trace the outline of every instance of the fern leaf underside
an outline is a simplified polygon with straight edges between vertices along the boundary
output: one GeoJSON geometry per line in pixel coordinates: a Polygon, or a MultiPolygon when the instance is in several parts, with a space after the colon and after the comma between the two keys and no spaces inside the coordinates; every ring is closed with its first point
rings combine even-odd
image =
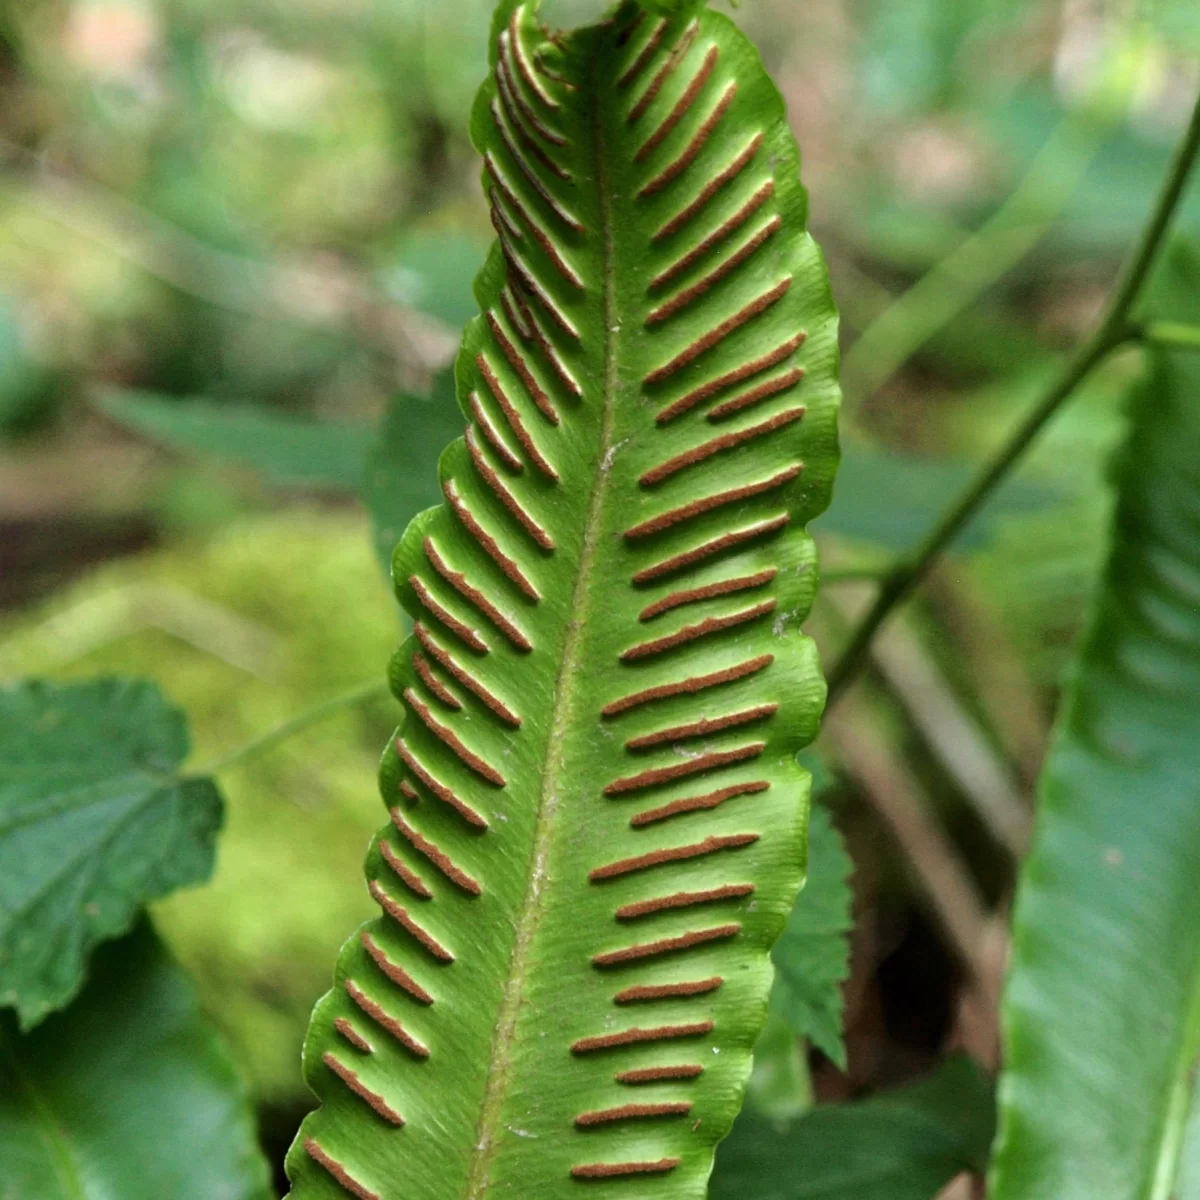
{"type": "Polygon", "coordinates": [[[492,68],[472,120],[498,240],[476,288],[484,315],[468,326],[455,374],[468,430],[438,465],[446,503],[414,520],[394,555],[394,578],[415,630],[394,659],[391,678],[407,712],[380,771],[392,817],[367,856],[368,884],[383,913],[346,943],[305,1045],[305,1075],[323,1106],[307,1118],[287,1161],[295,1198],[433,1200],[511,1196],[703,1197],[716,1143],[727,1133],[740,1102],[771,981],[769,954],[802,882],[808,782],[795,753],[814,736],[825,691],[811,642],[798,631],[816,589],[814,548],[803,527],[827,505],[836,458],[836,319],[820,254],[805,232],[806,202],[782,103],[749,44],[729,21],[693,2],[664,18],[628,2],[601,26],[551,36],[529,5],[503,0],[492,31],[492,68]]]}

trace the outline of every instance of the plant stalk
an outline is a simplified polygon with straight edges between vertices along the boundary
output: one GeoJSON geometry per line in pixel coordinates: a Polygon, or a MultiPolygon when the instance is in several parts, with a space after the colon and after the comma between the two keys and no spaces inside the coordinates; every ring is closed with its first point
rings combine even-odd
{"type": "Polygon", "coordinates": [[[1188,126],[1177,148],[1152,213],[1119,276],[1101,323],[1079,348],[1022,423],[914,551],[897,562],[884,579],[872,607],[854,631],[847,646],[829,674],[829,705],[833,704],[863,666],[873,640],[894,610],[918,587],[953,540],[971,520],[1076,388],[1114,349],[1140,336],[1140,330],[1129,318],[1162,245],[1200,151],[1200,99],[1198,95],[1188,126]]]}
{"type": "Polygon", "coordinates": [[[389,685],[381,680],[364,684],[302,712],[256,738],[236,748],[220,758],[210,761],[188,773],[192,776],[203,776],[220,774],[260,756],[309,727],[325,720],[344,710],[389,693],[389,685]]]}

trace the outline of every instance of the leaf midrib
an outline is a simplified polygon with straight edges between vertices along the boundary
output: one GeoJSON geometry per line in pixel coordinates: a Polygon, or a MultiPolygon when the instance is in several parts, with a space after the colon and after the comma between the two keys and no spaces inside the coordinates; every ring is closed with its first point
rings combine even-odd
{"type": "Polygon", "coordinates": [[[530,876],[518,918],[509,973],[492,1042],[485,1095],[464,1200],[484,1200],[490,1181],[490,1167],[496,1151],[496,1138],[507,1087],[513,1045],[528,972],[530,952],[542,914],[550,846],[558,804],[558,781],[563,765],[563,750],[573,708],[573,692],[579,675],[581,638],[587,624],[590,574],[600,536],[602,514],[611,473],[604,468],[612,449],[617,395],[616,346],[619,324],[616,302],[616,252],[601,106],[594,97],[599,88],[592,66],[588,87],[593,96],[593,139],[601,228],[604,323],[604,360],[601,429],[594,479],[584,526],[584,534],[560,665],[555,680],[541,791],[535,821],[530,876]]]}

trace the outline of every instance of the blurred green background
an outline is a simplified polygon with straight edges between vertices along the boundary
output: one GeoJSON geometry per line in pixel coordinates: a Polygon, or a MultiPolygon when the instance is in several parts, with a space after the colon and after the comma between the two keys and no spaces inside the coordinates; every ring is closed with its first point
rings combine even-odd
{"type": "MultiPolygon", "coordinates": [[[[381,575],[357,482],[388,410],[392,435],[373,451],[366,494],[388,509],[380,542],[432,495],[436,457],[455,416],[420,401],[453,354],[490,234],[466,119],[485,66],[488,0],[1,0],[0,5],[0,675],[151,674],[191,716],[198,762],[217,757],[314,704],[381,676],[402,627],[381,575]]],[[[913,543],[1020,414],[1093,318],[1151,199],[1200,81],[1200,5],[1190,0],[749,0],[737,11],[787,98],[803,155],[813,231],[826,251],[844,323],[847,458],[834,507],[817,529],[830,582],[812,625],[828,656],[864,597],[857,579],[913,543]]],[[[992,905],[1005,906],[1013,860],[978,805],[980,787],[1020,825],[1072,640],[1103,548],[1106,454],[1121,431],[1121,401],[1140,364],[1130,351],[1097,373],[962,543],[880,655],[879,673],[820,747],[835,773],[831,802],[854,855],[857,926],[847,998],[848,1072],[812,1056],[818,1096],[854,1095],[916,1074],[949,1045],[986,1046],[969,1012],[961,969],[904,868],[873,793],[897,778],[936,809],[992,905]]],[[[372,772],[397,711],[383,698],[337,715],[223,779],[230,812],[214,885],[169,900],[156,916],[252,1081],[272,1148],[286,1143],[304,1106],[299,1041],[343,935],[369,911],[358,879],[363,848],[382,816],[372,772]]],[[[546,15],[565,22],[603,8],[590,0],[553,0],[546,15]]],[[[1180,223],[1200,233],[1200,194],[1180,223]]]]}

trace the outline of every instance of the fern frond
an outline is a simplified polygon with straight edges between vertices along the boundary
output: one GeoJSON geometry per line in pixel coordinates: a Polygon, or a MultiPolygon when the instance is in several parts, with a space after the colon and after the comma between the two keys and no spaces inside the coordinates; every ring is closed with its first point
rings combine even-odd
{"type": "Polygon", "coordinates": [[[703,1196],[714,1150],[738,1110],[771,981],[770,955],[803,877],[808,781],[795,753],[814,736],[825,691],[812,645],[798,630],[813,601],[817,564],[805,524],[827,505],[836,458],[836,319],[820,254],[805,231],[806,201],[782,103],[752,48],[731,23],[693,0],[665,17],[627,1],[607,23],[559,36],[539,25],[533,5],[502,0],[492,31],[492,69],[472,121],[498,240],[475,289],[484,313],[468,327],[455,372],[467,431],[438,464],[445,504],[416,518],[395,553],[394,578],[415,630],[392,663],[393,687],[408,711],[380,771],[392,819],[367,856],[368,884],[383,913],[343,948],[333,990],[317,1007],[305,1054],[306,1077],[323,1106],[306,1120],[287,1163],[296,1198],[480,1200],[485,1197],[703,1196]]]}

